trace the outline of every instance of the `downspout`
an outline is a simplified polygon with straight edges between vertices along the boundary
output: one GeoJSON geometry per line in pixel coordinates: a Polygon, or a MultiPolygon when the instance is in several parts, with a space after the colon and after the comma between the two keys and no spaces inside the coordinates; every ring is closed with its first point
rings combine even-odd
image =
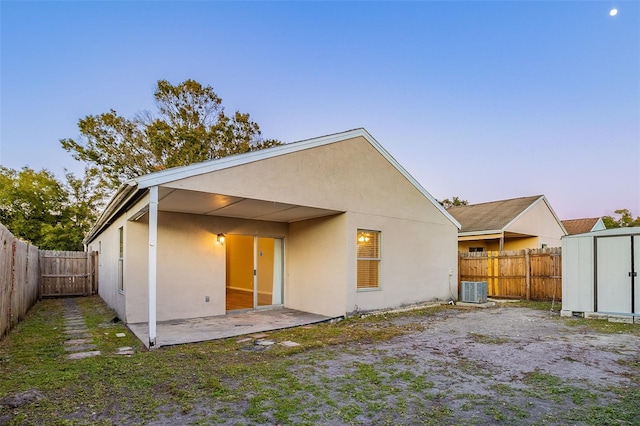
{"type": "Polygon", "coordinates": [[[158,186],[150,187],[149,213],[148,270],[148,318],[149,348],[156,346],[156,296],[157,284],[156,280],[157,270],[157,231],[158,209],[158,186]]]}

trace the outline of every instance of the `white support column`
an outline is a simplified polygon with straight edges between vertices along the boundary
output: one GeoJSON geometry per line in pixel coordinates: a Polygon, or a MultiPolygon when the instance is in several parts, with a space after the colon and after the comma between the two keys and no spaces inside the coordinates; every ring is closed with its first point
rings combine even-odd
{"type": "Polygon", "coordinates": [[[149,236],[148,259],[148,314],[149,348],[156,346],[156,292],[157,260],[157,232],[158,210],[158,186],[150,187],[149,214],[149,236]]]}

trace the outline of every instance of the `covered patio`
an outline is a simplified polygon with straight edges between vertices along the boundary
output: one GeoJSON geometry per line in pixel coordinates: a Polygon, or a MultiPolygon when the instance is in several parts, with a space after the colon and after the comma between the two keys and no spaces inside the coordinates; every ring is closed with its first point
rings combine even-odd
{"type": "MultiPolygon", "coordinates": [[[[274,309],[257,310],[238,312],[231,312],[226,315],[167,321],[156,322],[156,347],[199,342],[265,332],[329,321],[334,318],[286,308],[276,308],[274,309]]],[[[126,324],[132,332],[149,348],[148,323],[126,324]]]]}

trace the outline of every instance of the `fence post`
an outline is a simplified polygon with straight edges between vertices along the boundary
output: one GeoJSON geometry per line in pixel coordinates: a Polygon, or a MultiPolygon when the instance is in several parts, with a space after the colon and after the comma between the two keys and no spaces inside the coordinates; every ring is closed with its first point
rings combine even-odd
{"type": "Polygon", "coordinates": [[[525,274],[526,296],[526,300],[531,300],[531,271],[530,250],[532,249],[525,249],[525,274]]]}

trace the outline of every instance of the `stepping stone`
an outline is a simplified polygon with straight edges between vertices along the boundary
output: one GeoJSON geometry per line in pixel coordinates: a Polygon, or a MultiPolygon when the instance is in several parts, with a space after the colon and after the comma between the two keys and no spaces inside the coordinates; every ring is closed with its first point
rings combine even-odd
{"type": "Polygon", "coordinates": [[[244,343],[252,340],[252,338],[242,338],[237,340],[237,343],[244,343]]]}
{"type": "Polygon", "coordinates": [[[85,344],[83,345],[74,345],[66,346],[65,349],[66,352],[83,352],[95,349],[98,347],[94,344],[85,344]]]}
{"type": "Polygon", "coordinates": [[[252,346],[247,346],[240,349],[244,351],[249,351],[258,352],[262,351],[268,348],[267,346],[260,346],[250,345],[252,346]]]}
{"type": "Polygon", "coordinates": [[[259,339],[263,338],[267,336],[267,334],[263,333],[260,333],[251,335],[249,336],[256,339],[259,339]]]}
{"type": "Polygon", "coordinates": [[[289,341],[284,341],[279,344],[286,347],[295,347],[300,346],[300,344],[295,342],[289,341]]]}
{"type": "Polygon", "coordinates": [[[71,339],[73,340],[68,340],[64,342],[64,345],[70,346],[75,345],[79,345],[83,344],[90,343],[91,340],[89,339],[71,339]]]}
{"type": "Polygon", "coordinates": [[[72,335],[87,334],[88,330],[87,328],[82,328],[84,329],[71,329],[65,330],[65,334],[70,335],[72,335]]]}
{"type": "Polygon", "coordinates": [[[254,345],[261,346],[270,346],[275,344],[275,341],[271,340],[263,339],[259,339],[261,340],[256,340],[254,343],[254,345]]]}
{"type": "Polygon", "coordinates": [[[65,331],[79,331],[77,330],[87,331],[88,329],[88,327],[84,324],[80,325],[68,326],[65,327],[65,331]]]}
{"type": "Polygon", "coordinates": [[[90,351],[88,352],[80,352],[67,355],[67,359],[73,360],[82,359],[95,356],[101,355],[101,351],[90,351]]]}
{"type": "Polygon", "coordinates": [[[89,339],[89,341],[92,337],[91,335],[85,332],[78,332],[74,333],[66,333],[70,338],[69,340],[85,339],[89,339]]]}
{"type": "Polygon", "coordinates": [[[124,333],[116,333],[116,337],[121,338],[121,337],[125,337],[127,335],[124,333]]]}
{"type": "Polygon", "coordinates": [[[119,347],[115,353],[117,355],[133,355],[135,352],[132,347],[121,347],[120,349],[119,347]]]}

